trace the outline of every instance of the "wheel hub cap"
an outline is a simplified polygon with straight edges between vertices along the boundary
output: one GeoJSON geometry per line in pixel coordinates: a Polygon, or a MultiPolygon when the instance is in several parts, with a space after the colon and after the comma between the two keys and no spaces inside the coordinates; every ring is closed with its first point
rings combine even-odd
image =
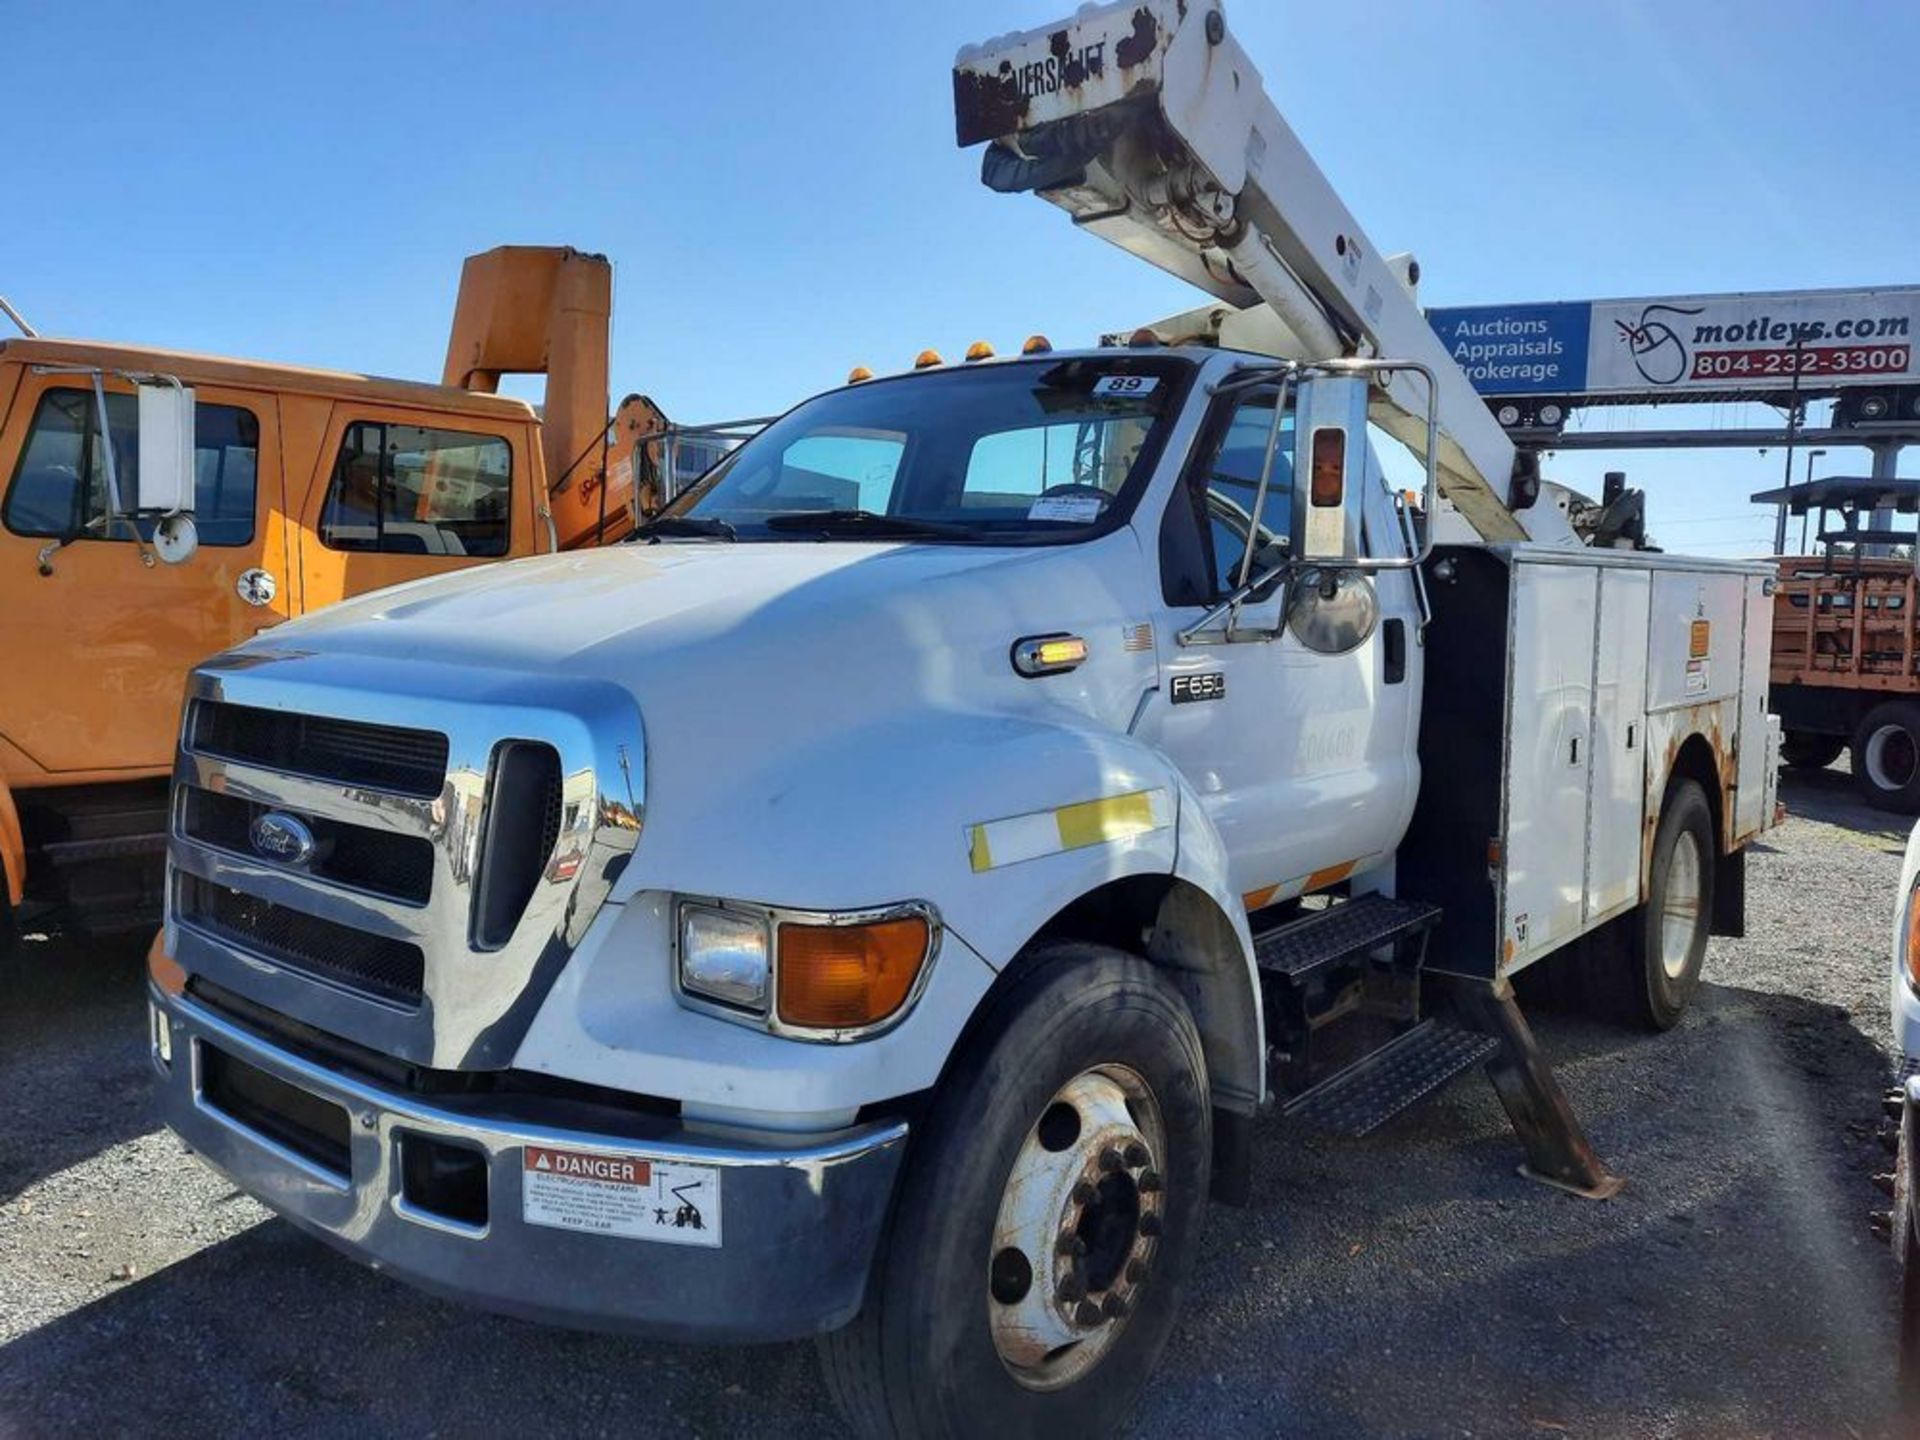
{"type": "Polygon", "coordinates": [[[1053,1389],[1081,1377],[1107,1353],[1132,1314],[1152,1274],[1164,1215],[1165,1130],[1151,1093],[1138,1075],[1122,1066],[1101,1066],[1078,1075],[1058,1091],[1024,1140],[1006,1180],[988,1262],[989,1323],[996,1349],[1014,1377],[1031,1389],[1053,1389]]]}
{"type": "Polygon", "coordinates": [[[1677,980],[1684,974],[1702,918],[1702,859],[1695,835],[1683,830],[1677,838],[1670,861],[1664,894],[1661,933],[1661,964],[1668,979],[1677,980]]]}

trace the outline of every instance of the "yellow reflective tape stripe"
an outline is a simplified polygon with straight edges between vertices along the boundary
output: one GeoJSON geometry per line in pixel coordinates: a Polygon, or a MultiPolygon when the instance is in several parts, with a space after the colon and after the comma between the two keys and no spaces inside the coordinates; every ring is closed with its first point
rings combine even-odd
{"type": "Polygon", "coordinates": [[[973,824],[967,828],[969,863],[975,873],[1072,850],[1132,839],[1171,826],[1173,818],[1172,796],[1166,789],[1151,789],[973,824]]]}
{"type": "Polygon", "coordinates": [[[976,873],[990,869],[993,865],[986,825],[977,824],[971,827],[970,852],[971,867],[976,873]]]}
{"type": "Polygon", "coordinates": [[[1157,829],[1153,812],[1152,797],[1149,792],[1136,792],[1058,808],[1054,813],[1062,848],[1070,850],[1132,837],[1157,829]]]}

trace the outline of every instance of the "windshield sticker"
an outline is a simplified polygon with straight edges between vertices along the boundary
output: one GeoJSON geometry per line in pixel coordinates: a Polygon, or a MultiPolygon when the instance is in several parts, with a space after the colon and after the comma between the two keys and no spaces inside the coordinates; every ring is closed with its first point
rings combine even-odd
{"type": "Polygon", "coordinates": [[[1111,374],[1100,377],[1090,391],[1093,397],[1112,397],[1141,396],[1153,393],[1159,382],[1157,376],[1111,374]]]}
{"type": "Polygon", "coordinates": [[[1074,495],[1043,496],[1033,502],[1027,514],[1029,521],[1059,521],[1073,523],[1089,523],[1098,519],[1107,502],[1104,496],[1074,495]]]}

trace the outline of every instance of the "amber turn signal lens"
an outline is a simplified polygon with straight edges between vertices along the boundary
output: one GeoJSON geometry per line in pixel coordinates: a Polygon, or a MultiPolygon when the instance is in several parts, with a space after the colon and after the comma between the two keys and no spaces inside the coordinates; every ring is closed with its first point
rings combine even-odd
{"type": "Polygon", "coordinates": [[[1920,880],[1916,880],[1908,899],[1906,923],[1904,933],[1904,962],[1909,981],[1916,991],[1920,991],[1920,880]]]}
{"type": "Polygon", "coordinates": [[[168,954],[165,948],[164,931],[156,933],[148,951],[148,966],[149,974],[155,985],[165,994],[177,997],[185,994],[187,974],[182,966],[168,954]]]}
{"type": "Polygon", "coordinates": [[[864,924],[830,926],[784,923],[779,926],[777,970],[778,1016],[784,1024],[829,1029],[867,1027],[899,1011],[910,993],[929,952],[929,922],[919,915],[864,924]]]}
{"type": "Polygon", "coordinates": [[[1317,508],[1339,507],[1343,502],[1346,432],[1338,427],[1320,427],[1313,432],[1311,454],[1310,503],[1317,508]]]}

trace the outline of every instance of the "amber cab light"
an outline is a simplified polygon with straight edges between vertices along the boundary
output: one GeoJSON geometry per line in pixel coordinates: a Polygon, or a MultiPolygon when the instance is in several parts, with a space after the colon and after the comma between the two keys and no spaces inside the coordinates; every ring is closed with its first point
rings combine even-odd
{"type": "Polygon", "coordinates": [[[1310,503],[1317,508],[1339,507],[1343,502],[1343,492],[1346,434],[1342,428],[1330,426],[1315,429],[1312,436],[1310,490],[1310,503]]]}
{"type": "Polygon", "coordinates": [[[1908,898],[1904,931],[1904,963],[1909,982],[1916,991],[1920,993],[1920,879],[1916,879],[1908,898]]]}
{"type": "Polygon", "coordinates": [[[778,1016],[782,1024],[818,1029],[852,1029],[874,1025],[898,1013],[912,992],[929,952],[930,924],[924,916],[915,915],[860,924],[820,925],[784,922],[779,925],[777,978],[778,1016]]]}

